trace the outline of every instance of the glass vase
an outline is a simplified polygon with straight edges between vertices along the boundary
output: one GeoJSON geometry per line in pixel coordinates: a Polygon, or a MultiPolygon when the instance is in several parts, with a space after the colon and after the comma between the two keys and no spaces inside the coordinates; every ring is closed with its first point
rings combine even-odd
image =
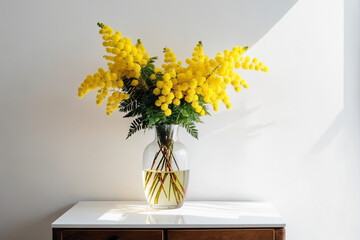
{"type": "Polygon", "coordinates": [[[189,160],[187,148],[178,140],[178,125],[159,125],[155,127],[155,140],[145,148],[143,156],[143,180],[145,195],[149,205],[154,208],[163,209],[170,209],[182,207],[185,198],[189,177],[189,160]]]}

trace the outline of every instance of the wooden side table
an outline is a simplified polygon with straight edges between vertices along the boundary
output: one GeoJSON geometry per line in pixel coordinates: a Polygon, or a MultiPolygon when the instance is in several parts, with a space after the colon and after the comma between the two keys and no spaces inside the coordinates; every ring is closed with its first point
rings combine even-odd
{"type": "Polygon", "coordinates": [[[270,204],[265,202],[258,202],[186,201],[183,207],[179,209],[169,210],[158,210],[148,207],[145,202],[133,201],[84,201],[78,203],[54,222],[52,224],[53,236],[53,240],[209,240],[213,239],[220,240],[285,240],[285,223],[283,220],[270,204]]]}

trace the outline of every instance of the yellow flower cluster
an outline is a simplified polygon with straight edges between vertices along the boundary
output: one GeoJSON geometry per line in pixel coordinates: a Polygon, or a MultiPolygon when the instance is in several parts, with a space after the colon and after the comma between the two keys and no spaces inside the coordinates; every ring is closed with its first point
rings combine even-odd
{"type": "Polygon", "coordinates": [[[122,38],[120,31],[115,32],[108,26],[102,24],[98,24],[101,28],[99,32],[102,36],[104,46],[109,54],[104,56],[108,63],[108,72],[100,68],[94,75],[88,75],[81,85],[78,90],[78,96],[81,98],[91,90],[95,90],[99,88],[96,98],[96,103],[100,106],[112,90],[112,95],[108,97],[106,112],[109,115],[118,108],[120,102],[125,99],[129,99],[130,95],[125,91],[123,91],[124,83],[123,79],[131,79],[130,85],[140,89],[148,94],[154,94],[156,97],[154,104],[162,110],[166,116],[170,116],[174,108],[186,102],[190,104],[198,114],[205,115],[204,104],[211,104],[214,110],[218,111],[220,102],[224,103],[228,109],[232,108],[226,90],[227,86],[231,84],[238,93],[242,88],[248,88],[248,84],[240,75],[235,72],[235,69],[253,70],[267,72],[268,68],[256,58],[243,57],[247,47],[233,47],[231,51],[227,50],[217,53],[216,57],[212,59],[205,55],[201,42],[195,46],[194,51],[191,58],[186,59],[186,67],[182,66],[182,62],[177,60],[176,55],[168,48],[164,49],[165,58],[161,69],[156,67],[154,74],[145,77],[145,80],[141,75],[141,71],[149,62],[150,58],[140,40],[133,45],[131,40],[126,37],[122,38]],[[153,84],[148,86],[145,81],[150,79],[153,84]]]}
{"type": "Polygon", "coordinates": [[[103,57],[110,62],[108,62],[108,71],[105,72],[102,68],[99,68],[98,72],[93,75],[88,75],[81,85],[78,90],[78,96],[81,98],[91,90],[95,90],[99,88],[96,100],[97,105],[101,105],[104,100],[109,93],[109,91],[113,91],[112,95],[108,98],[107,109],[107,115],[109,115],[118,108],[118,104],[124,99],[128,99],[130,97],[127,93],[122,93],[121,90],[124,85],[123,77],[135,79],[131,83],[132,87],[141,84],[145,86],[145,81],[140,82],[141,68],[147,64],[150,59],[148,54],[145,51],[145,49],[140,40],[134,45],[132,45],[132,41],[126,37],[122,38],[119,31],[115,32],[108,26],[102,26],[99,32],[102,36],[103,42],[103,46],[106,47],[106,52],[110,54],[103,57]]]}
{"type": "Polygon", "coordinates": [[[201,115],[206,114],[199,101],[201,97],[204,102],[212,105],[214,110],[218,111],[220,100],[224,103],[229,110],[232,104],[229,101],[229,97],[226,92],[227,85],[231,84],[238,93],[241,89],[241,86],[248,89],[248,85],[240,75],[235,73],[234,68],[238,69],[241,68],[245,70],[253,70],[267,72],[268,68],[256,58],[242,57],[247,48],[239,47],[235,47],[230,51],[225,49],[224,53],[217,53],[215,59],[209,59],[204,53],[202,43],[201,42],[195,47],[191,58],[186,59],[187,67],[183,67],[181,61],[177,61],[175,54],[168,48],[164,49],[165,57],[163,66],[163,80],[157,82],[157,88],[154,89],[153,93],[159,96],[154,105],[161,107],[167,117],[171,115],[170,104],[174,104],[176,106],[180,105],[182,99],[191,104],[194,109],[201,115]]]}

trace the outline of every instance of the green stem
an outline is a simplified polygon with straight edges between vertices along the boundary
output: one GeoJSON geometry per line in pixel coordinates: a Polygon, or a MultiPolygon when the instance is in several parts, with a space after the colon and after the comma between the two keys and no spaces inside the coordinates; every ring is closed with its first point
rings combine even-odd
{"type": "Polygon", "coordinates": [[[148,195],[149,196],[148,200],[150,203],[153,199],[153,204],[158,204],[161,193],[163,191],[166,198],[170,202],[171,198],[171,194],[173,194],[177,204],[181,202],[184,197],[185,193],[185,189],[176,173],[173,168],[171,160],[173,160],[178,171],[180,170],[173,152],[173,141],[167,139],[165,134],[161,140],[165,143],[161,145],[161,141],[158,141],[159,151],[156,152],[151,168],[152,172],[147,172],[145,176],[145,191],[152,179],[152,181],[148,195]],[[169,184],[168,192],[166,192],[165,184],[168,178],[169,184]],[[158,163],[156,162],[160,153],[162,154],[161,158],[158,163]],[[165,171],[165,174],[163,176],[161,171],[165,171]],[[156,164],[156,168],[154,169],[155,164],[156,164]]]}
{"type": "Polygon", "coordinates": [[[151,170],[152,170],[155,164],[157,158],[161,150],[159,150],[155,155],[151,168],[151,170]]]}
{"type": "Polygon", "coordinates": [[[206,80],[209,78],[220,65],[219,63],[206,78],[206,80]]]}
{"type": "MultiPolygon", "coordinates": [[[[151,193],[149,200],[151,201],[153,195],[155,191],[157,184],[158,186],[159,180],[158,179],[154,180],[154,181],[150,189],[149,194],[151,193]],[[156,181],[156,185],[155,183],[156,181]]],[[[155,179],[155,174],[154,177],[155,179]]]]}

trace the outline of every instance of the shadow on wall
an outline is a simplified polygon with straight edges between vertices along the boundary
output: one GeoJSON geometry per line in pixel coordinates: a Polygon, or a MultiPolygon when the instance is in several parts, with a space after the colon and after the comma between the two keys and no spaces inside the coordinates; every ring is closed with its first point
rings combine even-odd
{"type": "MultiPolygon", "coordinates": [[[[307,155],[314,155],[319,154],[328,147],[342,130],[347,131],[355,140],[359,135],[360,128],[353,128],[359,125],[359,109],[356,107],[360,100],[358,93],[360,87],[358,81],[354,81],[359,74],[358,62],[354,62],[354,52],[359,52],[353,49],[359,49],[358,45],[354,46],[354,41],[356,30],[354,34],[353,26],[348,13],[351,17],[351,0],[345,0],[344,3],[344,71],[344,90],[343,94],[344,98],[344,104],[343,108],[334,119],[330,126],[326,130],[310,150],[307,155]],[[354,109],[358,110],[354,113],[354,109]]],[[[358,151],[358,146],[348,146],[347,150],[358,151]]]]}
{"type": "Polygon", "coordinates": [[[246,117],[261,109],[261,105],[250,109],[246,109],[244,105],[243,105],[238,108],[234,109],[226,114],[218,114],[216,117],[218,121],[207,121],[206,127],[202,125],[202,127],[207,129],[201,137],[205,139],[213,135],[218,135],[216,136],[222,135],[227,132],[231,131],[240,132],[242,133],[242,137],[239,138],[238,141],[244,141],[255,137],[259,135],[259,131],[274,124],[275,123],[262,123],[250,125],[246,124],[246,117]],[[222,122],[222,127],[219,127],[218,122],[222,122]],[[239,131],[235,131],[236,128],[239,131]]]}
{"type": "Polygon", "coordinates": [[[340,131],[349,120],[349,116],[348,112],[345,107],[338,113],[338,114],[333,121],[329,127],[321,136],[307,154],[307,156],[310,156],[319,154],[328,147],[340,132],[340,131]]]}
{"type": "MultiPolygon", "coordinates": [[[[171,48],[175,49],[187,49],[187,47],[192,47],[197,40],[202,40],[208,43],[210,40],[207,36],[213,36],[213,40],[232,46],[235,38],[238,44],[252,46],[258,41],[296,4],[297,0],[229,0],[220,2],[216,0],[196,1],[187,1],[156,1],[156,5],[157,11],[161,11],[161,15],[157,16],[151,15],[152,20],[144,23],[137,22],[138,25],[145,26],[140,35],[146,40],[146,46],[157,46],[160,40],[153,37],[160,34],[166,29],[168,33],[166,39],[166,43],[171,43],[171,48]],[[162,29],[157,29],[152,26],[161,25],[162,29]],[[179,11],[182,12],[179,16],[179,11]]],[[[133,1],[139,3],[138,12],[146,17],[149,13],[148,9],[154,8],[154,1],[133,1]]],[[[126,7],[131,8],[133,3],[126,7]]],[[[182,57],[181,52],[178,56],[182,57]]]]}
{"type": "MultiPolygon", "coordinates": [[[[276,24],[295,4],[298,0],[274,0],[270,1],[264,0],[240,0],[242,8],[238,10],[241,17],[238,17],[235,21],[240,18],[244,22],[238,22],[234,30],[238,32],[244,33],[244,35],[240,41],[249,45],[250,47],[254,45],[276,24]]],[[[225,6],[230,8],[232,6],[225,6]]],[[[221,5],[224,3],[222,1],[221,5]]]]}
{"type": "MultiPolygon", "coordinates": [[[[80,187],[66,188],[70,181],[77,174],[70,161],[64,163],[63,171],[74,170],[69,174],[60,176],[67,179],[66,184],[54,179],[60,175],[54,176],[52,183],[59,187],[53,197],[43,206],[43,200],[37,202],[27,199],[28,193],[20,183],[27,180],[29,169],[34,169],[33,175],[41,175],[36,177],[31,176],[25,186],[32,185],[33,189],[31,193],[40,195],[30,199],[45,199],[51,185],[41,186],[40,181],[44,181],[48,174],[57,172],[50,161],[45,165],[52,168],[44,170],[44,163],[48,155],[52,154],[55,162],[57,151],[64,157],[70,157],[61,147],[65,138],[67,150],[75,149],[78,137],[71,130],[76,127],[78,133],[95,138],[95,133],[88,131],[97,123],[104,125],[104,130],[115,129],[126,133],[130,121],[110,121],[106,123],[98,122],[101,118],[83,120],[74,118],[79,115],[79,104],[73,104],[73,98],[63,98],[65,82],[70,87],[69,81],[73,81],[73,75],[78,74],[78,70],[72,69],[65,71],[65,66],[77,65],[88,50],[72,55],[71,50],[81,42],[86,42],[87,35],[79,32],[79,28],[88,28],[87,22],[93,18],[104,19],[109,24],[123,19],[125,11],[136,16],[130,24],[122,23],[126,33],[133,38],[139,35],[152,41],[145,42],[148,48],[162,44],[157,34],[162,31],[168,33],[169,40],[176,44],[193,46],[194,42],[202,37],[210,38],[216,35],[216,41],[233,47],[234,33],[238,42],[253,46],[294,6],[297,0],[231,0],[221,1],[212,0],[156,1],[139,0],[127,2],[125,7],[118,1],[104,1],[92,2],[78,1],[59,1],[49,2],[33,1],[29,4],[20,4],[14,1],[7,1],[1,4],[3,11],[0,17],[13,25],[3,32],[15,39],[23,39],[19,36],[27,36],[27,40],[5,57],[4,70],[4,83],[8,88],[21,89],[14,98],[8,90],[2,96],[11,96],[13,106],[21,106],[25,108],[26,118],[19,114],[17,118],[8,118],[8,128],[14,129],[17,124],[23,135],[14,137],[14,131],[8,131],[9,137],[5,139],[7,143],[14,138],[14,151],[8,151],[12,158],[26,159],[37,159],[36,163],[14,159],[13,163],[22,164],[16,171],[21,178],[16,182],[11,180],[14,176],[14,172],[9,171],[4,176],[16,199],[22,205],[29,201],[33,207],[26,208],[26,214],[11,222],[11,212],[19,206],[13,203],[14,199],[1,200],[0,207],[6,206],[3,216],[9,215],[9,219],[0,216],[0,232],[5,239],[20,239],[24,237],[37,240],[50,239],[50,224],[80,199],[79,195],[86,197],[82,191],[73,197],[69,197],[80,187]],[[54,95],[49,97],[49,92],[45,91],[50,86],[58,86],[54,95]],[[31,134],[38,130],[36,140],[31,134]],[[36,149],[31,148],[28,142],[32,142],[36,149]],[[39,61],[30,61],[35,55],[39,61]],[[62,197],[64,188],[69,191],[62,197]],[[18,146],[26,147],[21,152],[18,146]],[[25,71],[16,71],[22,67],[25,71]],[[40,111],[37,116],[34,111],[40,111]],[[47,152],[41,150],[47,147],[47,152]],[[20,143],[15,141],[21,139],[20,143]]],[[[256,108],[243,111],[231,111],[231,119],[221,118],[234,128],[241,128],[243,119],[258,109],[256,108]]],[[[251,138],[267,125],[262,124],[248,127],[245,138],[251,138]]],[[[82,106],[92,106],[87,109],[95,109],[94,98],[88,98],[90,103],[82,102],[82,106]]],[[[90,191],[87,200],[98,198],[99,190],[90,191]]],[[[209,134],[221,135],[231,129],[225,128],[209,134]]],[[[9,46],[4,38],[2,46],[9,46]]],[[[84,68],[91,60],[78,67],[84,68]]],[[[219,129],[214,124],[212,129],[219,129]]],[[[134,161],[130,158],[125,161],[134,161]]],[[[2,133],[2,138],[7,135],[2,133]]]]}

